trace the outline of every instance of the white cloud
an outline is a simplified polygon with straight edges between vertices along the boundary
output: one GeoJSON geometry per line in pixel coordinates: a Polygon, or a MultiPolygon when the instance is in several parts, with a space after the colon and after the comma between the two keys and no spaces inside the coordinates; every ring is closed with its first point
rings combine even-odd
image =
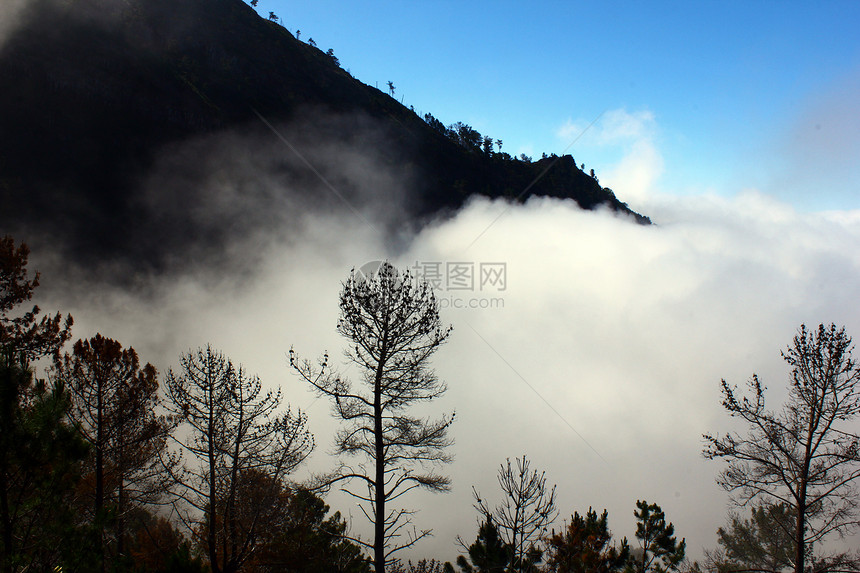
{"type": "MultiPolygon", "coordinates": [[[[424,231],[396,262],[406,267],[417,261],[505,261],[508,281],[502,309],[444,311],[444,318],[456,326],[451,341],[433,361],[451,391],[432,408],[439,412],[457,410],[455,461],[447,470],[454,478],[454,492],[443,496],[416,495],[406,502],[422,508],[418,524],[435,528],[437,535],[413,553],[454,558],[453,536],[475,536],[469,489],[475,483],[488,498],[495,496],[494,471],[505,458],[526,454],[559,486],[562,515],[606,506],[616,534],[632,536],[632,504],[641,497],[660,504],[690,545],[691,556],[714,544],[714,530],[724,521],[725,499],[712,482],[719,465],[701,460],[701,433],[728,429],[730,420],[719,409],[718,384],[721,377],[740,384],[755,371],[777,392],[787,379],[778,354],[801,322],[837,321],[860,334],[860,314],[854,300],[860,284],[860,235],[853,214],[799,215],[759,196],[744,195],[732,200],[691,198],[664,205],[664,214],[676,216],[673,225],[644,227],[600,213],[586,213],[563,201],[534,200],[503,215],[470,250],[463,249],[506,205],[477,200],[453,219],[424,231]]],[[[60,297],[43,306],[74,312],[78,337],[97,331],[134,345],[145,359],[157,361],[162,371],[186,349],[211,342],[271,384],[282,384],[290,403],[307,409],[320,446],[311,466],[321,470],[334,463],[325,455],[334,426],[327,403],[316,401],[288,371],[285,354],[292,344],[309,359],[328,349],[334,357],[346,343],[335,335],[337,290],[350,267],[389,253],[357,222],[318,219],[302,245],[275,245],[257,275],[238,289],[233,285],[206,287],[191,280],[167,285],[153,301],[115,292],[70,304],[60,297]]],[[[330,503],[348,510],[347,499],[333,496],[330,503]]]]}
{"type": "Polygon", "coordinates": [[[663,158],[657,147],[658,127],[653,112],[646,110],[630,112],[623,108],[606,111],[592,126],[588,122],[567,120],[555,133],[566,146],[574,142],[570,149],[575,157],[588,157],[589,161],[586,169],[594,168],[602,185],[618,191],[624,201],[628,202],[634,210],[644,209],[648,196],[654,193],[656,184],[663,171],[663,158]]]}
{"type": "Polygon", "coordinates": [[[630,112],[623,108],[605,111],[594,124],[583,120],[576,120],[568,119],[556,132],[557,137],[564,142],[569,143],[576,139],[591,145],[625,145],[644,138],[653,138],[656,133],[656,121],[653,112],[646,110],[630,112]]]}
{"type": "MultiPolygon", "coordinates": [[[[661,504],[694,558],[715,544],[715,529],[725,521],[725,496],[713,483],[720,464],[701,459],[701,433],[726,431],[731,423],[719,406],[719,379],[741,384],[756,371],[779,399],[788,374],[779,356],[800,323],[838,322],[860,337],[860,308],[855,304],[860,285],[860,212],[801,213],[757,191],[747,191],[729,199],[715,196],[677,198],[653,192],[655,175],[641,165],[657,163],[659,150],[647,148],[655,130],[650,114],[610,114],[596,136],[628,145],[629,153],[606,172],[642,185],[644,211],[659,224],[645,228],[602,212],[583,212],[569,202],[537,198],[520,207],[477,199],[452,218],[424,229],[405,250],[396,252],[357,217],[312,215],[302,218],[302,236],[263,244],[264,262],[252,275],[215,281],[192,276],[161,280],[138,295],[104,288],[76,277],[83,290],[57,289],[40,306],[74,313],[78,338],[100,331],[133,346],[164,373],[182,351],[210,342],[273,386],[280,383],[288,401],[307,410],[319,445],[308,469],[325,470],[335,463],[327,454],[335,425],[326,402],[315,399],[289,371],[285,354],[291,346],[310,359],[327,350],[336,358],[346,343],[336,335],[338,285],[352,267],[387,256],[403,267],[419,262],[505,262],[508,287],[502,292],[446,293],[442,296],[502,297],[504,308],[443,310],[443,317],[456,327],[449,343],[435,356],[433,364],[451,390],[429,409],[435,413],[456,410],[454,463],[444,470],[454,479],[450,495],[410,495],[403,503],[420,509],[416,525],[436,529],[436,537],[419,545],[411,555],[454,559],[456,534],[471,542],[477,531],[470,495],[473,484],[491,501],[496,495],[495,471],[505,458],[527,454],[559,489],[561,516],[607,507],[614,534],[633,538],[633,507],[638,498],[661,504]]],[[[332,494],[329,504],[355,517],[356,531],[368,532],[348,498],[332,494]]],[[[55,274],[44,273],[43,284],[64,280],[55,274]]]]}

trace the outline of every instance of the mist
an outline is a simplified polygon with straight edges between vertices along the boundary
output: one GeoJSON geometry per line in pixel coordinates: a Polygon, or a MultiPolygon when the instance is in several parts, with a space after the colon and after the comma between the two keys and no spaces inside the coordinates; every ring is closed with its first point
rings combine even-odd
{"type": "Polygon", "coordinates": [[[6,0],[0,10],[0,52],[2,50],[9,37],[20,27],[25,16],[30,3],[25,0],[6,0]]]}
{"type": "MultiPolygon", "coordinates": [[[[318,445],[308,464],[292,477],[300,481],[334,466],[330,445],[336,425],[328,405],[290,372],[287,354],[291,348],[312,361],[326,351],[337,360],[347,343],[336,332],[338,292],[351,270],[371,261],[389,259],[401,269],[470,264],[477,278],[471,289],[454,290],[445,283],[437,293],[444,321],[455,326],[451,337],[431,362],[450,390],[425,410],[436,415],[455,411],[453,463],[440,470],[453,478],[450,494],[415,493],[402,498],[402,506],[416,509],[415,526],[435,533],[402,557],[456,558],[456,535],[471,543],[478,531],[470,492],[473,485],[492,503],[499,499],[495,472],[506,459],[525,455],[558,486],[560,520],[575,512],[607,508],[614,536],[633,538],[635,502],[641,498],[661,505],[694,559],[716,544],[716,529],[725,523],[728,499],[713,481],[722,464],[702,459],[702,434],[734,428],[720,407],[719,380],[741,385],[755,372],[765,381],[773,406],[781,402],[789,372],[779,356],[801,324],[844,323],[849,334],[860,335],[856,294],[860,285],[860,212],[805,213],[756,190],[741,190],[733,197],[702,195],[676,196],[659,191],[660,153],[639,131],[618,162],[603,168],[603,182],[658,224],[646,227],[603,211],[584,212],[571,201],[533,198],[523,204],[474,199],[460,211],[416,230],[388,233],[416,175],[380,164],[367,146],[346,145],[324,138],[297,139],[321,174],[339,164],[329,188],[316,182],[316,193],[332,193],[349,183],[357,192],[318,203],[303,193],[301,184],[276,177],[261,157],[297,160],[276,138],[225,135],[218,140],[187,142],[170,149],[145,181],[154,205],[172,212],[169,199],[187,187],[176,174],[195,165],[195,185],[192,217],[222,225],[234,214],[241,223],[222,245],[229,265],[188,264],[165,273],[138,277],[132,285],[116,286],[110,268],[82,270],[46,249],[32,251],[30,268],[42,270],[40,307],[74,315],[74,339],[101,333],[134,348],[164,375],[181,353],[210,343],[272,387],[280,385],[289,404],[306,412],[318,445]],[[504,265],[505,283],[481,284],[480,265],[504,265]],[[231,182],[255,172],[258,193],[237,195],[231,182]]],[[[333,491],[325,501],[351,519],[352,530],[367,538],[371,531],[350,498],[333,491]]]]}

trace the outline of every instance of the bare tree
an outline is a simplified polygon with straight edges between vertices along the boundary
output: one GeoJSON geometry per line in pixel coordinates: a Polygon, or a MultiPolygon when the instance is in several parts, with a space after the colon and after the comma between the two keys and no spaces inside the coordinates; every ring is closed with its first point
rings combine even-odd
{"type": "Polygon", "coordinates": [[[181,424],[174,440],[189,459],[182,470],[171,472],[177,487],[178,501],[184,502],[184,507],[178,507],[183,520],[201,540],[207,551],[213,573],[232,573],[239,570],[252,553],[266,507],[248,508],[241,504],[242,484],[262,476],[271,484],[278,484],[308,456],[313,447],[313,440],[306,428],[306,416],[300,412],[294,416],[289,410],[281,415],[277,412],[281,399],[280,391],[263,391],[260,379],[246,374],[241,367],[236,368],[221,354],[208,347],[181,356],[181,374],[170,371],[166,379],[167,406],[181,424]]]}
{"type": "MultiPolygon", "coordinates": [[[[93,519],[103,529],[103,509],[110,507],[114,512],[116,555],[123,555],[125,534],[124,521],[127,513],[136,506],[156,502],[165,488],[165,479],[159,463],[160,453],[165,447],[169,425],[165,417],[157,415],[158,397],[157,371],[150,363],[141,368],[138,356],[133,348],[124,349],[119,342],[98,334],[88,340],[77,340],[72,353],[56,356],[50,377],[68,387],[71,397],[70,416],[83,437],[91,446],[91,455],[87,467],[93,477],[93,519]]],[[[100,549],[104,547],[104,531],[101,531],[100,549]]]]}
{"type": "Polygon", "coordinates": [[[547,487],[545,473],[530,469],[530,462],[524,454],[522,458],[516,458],[514,468],[509,457],[500,467],[497,478],[500,487],[505,496],[503,502],[491,508],[473,487],[473,493],[476,500],[475,509],[487,519],[491,518],[497,526],[503,541],[513,547],[512,571],[530,571],[540,558],[540,550],[535,546],[550,524],[554,521],[558,514],[555,502],[556,486],[547,487]]]}
{"type": "Polygon", "coordinates": [[[401,276],[391,264],[384,263],[369,277],[354,272],[343,285],[340,297],[340,316],[337,330],[352,343],[344,355],[362,371],[361,385],[356,386],[330,369],[327,354],[316,368],[290,351],[291,366],[321,395],[332,399],[334,415],[346,422],[334,439],[337,453],[359,460],[354,466],[344,463],[334,473],[321,479],[321,488],[342,482],[343,491],[358,499],[363,513],[374,526],[374,543],[370,544],[357,539],[353,540],[372,550],[376,573],[383,573],[394,552],[414,544],[432,532],[406,529],[415,511],[390,508],[389,503],[415,488],[421,487],[433,491],[448,491],[451,480],[426,467],[451,461],[444,450],[451,442],[446,433],[455,416],[425,420],[408,414],[408,407],[440,397],[447,388],[428,367],[430,357],[448,337],[451,329],[442,325],[437,304],[431,288],[426,282],[414,282],[408,272],[401,276]],[[356,481],[363,486],[356,491],[348,486],[356,481]]]}
{"type": "Polygon", "coordinates": [[[795,517],[793,563],[796,573],[801,573],[812,558],[810,547],[831,534],[844,534],[856,529],[858,493],[855,481],[860,475],[860,437],[848,430],[847,423],[860,413],[859,370],[851,356],[852,344],[844,329],[821,324],[814,333],[802,325],[792,344],[781,356],[791,367],[789,396],[780,410],[772,411],[765,408],[765,388],[755,374],[748,383],[750,397],[737,397],[735,389],[722,380],[723,405],[731,416],[742,419],[749,427],[747,435],[729,433],[722,437],[705,434],[704,456],[709,459],[725,458],[729,465],[718,477],[718,484],[733,494],[733,500],[741,505],[751,501],[785,505],[795,517]]]}

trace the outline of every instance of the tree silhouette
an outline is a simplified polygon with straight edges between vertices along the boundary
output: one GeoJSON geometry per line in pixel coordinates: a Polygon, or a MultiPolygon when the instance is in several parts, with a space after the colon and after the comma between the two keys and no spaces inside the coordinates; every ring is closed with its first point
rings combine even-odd
{"type": "Polygon", "coordinates": [[[611,573],[623,570],[628,563],[630,551],[625,537],[618,548],[610,544],[612,536],[608,528],[607,510],[604,510],[600,517],[590,508],[584,517],[575,512],[569,524],[559,533],[553,532],[546,541],[548,549],[547,565],[549,570],[558,573],[611,573]]]}
{"type": "Polygon", "coordinates": [[[176,503],[183,519],[198,536],[206,550],[213,573],[233,573],[239,570],[254,550],[265,509],[264,504],[253,508],[239,503],[243,488],[257,473],[265,476],[270,484],[277,484],[308,457],[314,443],[306,428],[306,417],[300,412],[296,415],[277,412],[281,399],[280,391],[264,392],[259,378],[249,376],[220,353],[208,347],[181,356],[181,373],[169,372],[165,383],[168,398],[166,406],[181,424],[173,440],[189,458],[182,471],[171,471],[180,501],[187,506],[176,503]]]}
{"type": "Polygon", "coordinates": [[[339,66],[340,63],[338,58],[334,55],[334,51],[331,47],[328,51],[327,49],[326,55],[331,58],[334,63],[339,66]]]}
{"type": "Polygon", "coordinates": [[[641,556],[631,560],[633,570],[637,573],[646,573],[650,571],[657,573],[665,573],[669,571],[676,570],[684,558],[686,545],[683,538],[679,544],[674,535],[674,524],[665,522],[665,514],[659,505],[640,500],[636,502],[637,509],[633,511],[637,521],[635,537],[639,540],[641,556]]]}
{"type": "Polygon", "coordinates": [[[149,363],[141,368],[138,356],[133,348],[124,349],[119,342],[98,334],[88,340],[77,340],[72,352],[55,358],[51,377],[69,389],[72,402],[70,417],[91,447],[90,461],[87,465],[93,476],[93,491],[87,492],[93,499],[92,521],[97,524],[100,532],[99,547],[104,546],[104,527],[107,505],[111,511],[115,527],[116,554],[122,555],[125,534],[124,517],[133,506],[157,501],[166,485],[159,463],[169,429],[168,420],[155,414],[158,403],[158,384],[156,369],[149,363]]]}
{"type": "Polygon", "coordinates": [[[516,459],[514,468],[509,457],[499,469],[497,479],[504,496],[503,502],[492,509],[473,487],[473,493],[476,500],[475,509],[488,518],[492,517],[502,537],[513,548],[512,571],[528,571],[536,563],[540,561],[540,552],[537,548],[537,543],[547,528],[554,520],[558,514],[555,503],[556,486],[547,487],[545,473],[530,469],[530,463],[525,455],[516,459]]]}
{"type": "Polygon", "coordinates": [[[360,547],[344,538],[347,526],[338,511],[327,517],[330,507],[306,488],[288,488],[278,484],[269,484],[271,478],[255,473],[249,487],[243,488],[242,505],[252,510],[261,505],[265,507],[264,526],[260,528],[257,550],[244,569],[255,573],[288,571],[292,573],[368,573],[371,567],[360,547]]]}
{"type": "Polygon", "coordinates": [[[49,571],[61,560],[72,570],[95,561],[85,526],[80,528],[75,511],[75,488],[80,480],[80,461],[86,456],[87,447],[74,428],[66,423],[70,399],[61,384],[49,386],[40,380],[34,380],[33,373],[21,355],[13,356],[11,352],[3,351],[0,355],[0,543],[0,568],[4,573],[24,570],[49,571]]]}
{"type": "Polygon", "coordinates": [[[37,305],[27,312],[18,308],[31,300],[34,289],[39,285],[39,272],[30,280],[27,269],[29,248],[23,243],[16,247],[14,239],[8,235],[0,238],[0,568],[5,573],[29,568],[47,570],[61,555],[84,554],[84,544],[71,542],[79,532],[73,519],[71,500],[73,489],[80,477],[79,462],[86,454],[86,446],[66,422],[69,404],[68,396],[62,385],[47,386],[44,381],[35,380],[30,365],[31,361],[58,353],[63,344],[70,337],[71,317],[62,318],[60,314],[38,318],[40,311],[37,305]]]}
{"type": "Polygon", "coordinates": [[[737,397],[735,389],[722,380],[723,405],[730,415],[744,421],[750,427],[747,436],[730,432],[722,437],[706,434],[704,454],[707,459],[726,458],[729,466],[719,475],[718,482],[741,505],[755,500],[773,504],[784,503],[795,517],[793,565],[796,573],[802,573],[809,556],[807,548],[832,534],[843,534],[854,529],[857,523],[857,504],[860,499],[855,482],[860,475],[860,437],[846,424],[860,414],[860,371],[852,357],[852,341],[843,328],[821,325],[812,332],[803,324],[782,357],[791,367],[789,395],[781,410],[772,411],[765,408],[765,388],[755,374],[747,384],[751,397],[737,397]]]}
{"type": "Polygon", "coordinates": [[[737,514],[731,514],[727,528],[720,527],[717,532],[720,549],[713,551],[706,551],[706,562],[708,569],[720,572],[737,571],[766,571],[778,573],[788,568],[793,568],[795,530],[796,520],[790,508],[784,504],[759,505],[751,509],[750,519],[743,519],[737,514]]]}
{"type": "Polygon", "coordinates": [[[14,239],[7,235],[0,238],[0,347],[19,355],[27,362],[33,361],[40,357],[53,355],[71,337],[70,330],[73,322],[70,315],[63,319],[59,312],[54,316],[45,316],[39,319],[40,308],[36,306],[25,312],[10,313],[31,299],[34,291],[38,286],[40,276],[37,271],[31,281],[28,277],[27,266],[30,248],[22,242],[16,249],[14,239]]]}
{"type": "Polygon", "coordinates": [[[387,83],[390,95],[393,97],[395,93],[395,87],[392,81],[389,80],[387,83]]]}
{"type": "Polygon", "coordinates": [[[481,525],[476,541],[467,548],[469,559],[462,555],[457,557],[457,564],[463,573],[505,573],[513,558],[513,547],[501,539],[499,532],[491,516],[487,516],[481,525]]]}
{"type": "Polygon", "coordinates": [[[347,458],[358,458],[356,466],[344,464],[332,474],[321,479],[321,488],[342,482],[344,491],[357,498],[364,515],[374,526],[374,544],[358,541],[373,550],[375,571],[383,573],[392,553],[412,545],[431,532],[427,530],[409,532],[403,530],[411,521],[413,511],[390,508],[389,502],[418,487],[436,491],[448,491],[450,479],[422,469],[451,460],[444,450],[452,442],[446,435],[454,416],[434,420],[418,418],[408,413],[409,407],[441,396],[447,389],[429,368],[429,359],[449,336],[450,328],[442,326],[437,302],[427,282],[415,282],[408,272],[402,275],[386,261],[370,278],[353,272],[341,290],[338,330],[350,343],[345,356],[361,369],[362,381],[357,387],[330,369],[327,354],[316,368],[290,351],[290,364],[318,393],[331,399],[335,415],[346,423],[335,437],[335,450],[347,458]],[[352,483],[361,484],[366,491],[350,489],[352,483]]]}

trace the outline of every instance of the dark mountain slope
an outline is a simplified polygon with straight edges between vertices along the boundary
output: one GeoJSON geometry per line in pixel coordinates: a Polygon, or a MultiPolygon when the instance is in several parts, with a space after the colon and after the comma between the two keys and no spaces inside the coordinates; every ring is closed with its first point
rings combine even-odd
{"type": "MultiPolygon", "coordinates": [[[[587,210],[602,204],[615,211],[631,213],[615,196],[577,168],[571,157],[561,157],[537,183],[529,187],[552,159],[529,163],[469,149],[456,143],[388,95],[353,78],[324,53],[295,39],[286,29],[261,17],[239,0],[33,0],[26,21],[0,52],[0,229],[13,231],[32,242],[49,238],[79,260],[131,260],[161,267],[168,258],[177,259],[194,244],[223,245],[232,235],[260,226],[249,206],[245,222],[223,226],[229,214],[202,218],[191,213],[211,172],[203,155],[188,161],[197,164],[178,179],[167,180],[162,172],[166,154],[182,154],[182,142],[204,141],[228,133],[240,144],[234,153],[217,144],[218,152],[235,159],[262,141],[277,152],[262,166],[277,186],[293,190],[302,202],[334,200],[318,177],[258,118],[257,112],[288,134],[301,154],[327,178],[335,179],[347,200],[363,208],[367,203],[369,181],[353,178],[331,145],[353,146],[371,153],[375,171],[390,169],[402,175],[401,219],[384,222],[396,226],[460,207],[471,194],[512,197],[538,195],[571,198],[587,210]]],[[[258,205],[253,177],[227,177],[248,206],[258,205]]],[[[200,144],[205,156],[213,152],[212,145],[200,144]]]]}

